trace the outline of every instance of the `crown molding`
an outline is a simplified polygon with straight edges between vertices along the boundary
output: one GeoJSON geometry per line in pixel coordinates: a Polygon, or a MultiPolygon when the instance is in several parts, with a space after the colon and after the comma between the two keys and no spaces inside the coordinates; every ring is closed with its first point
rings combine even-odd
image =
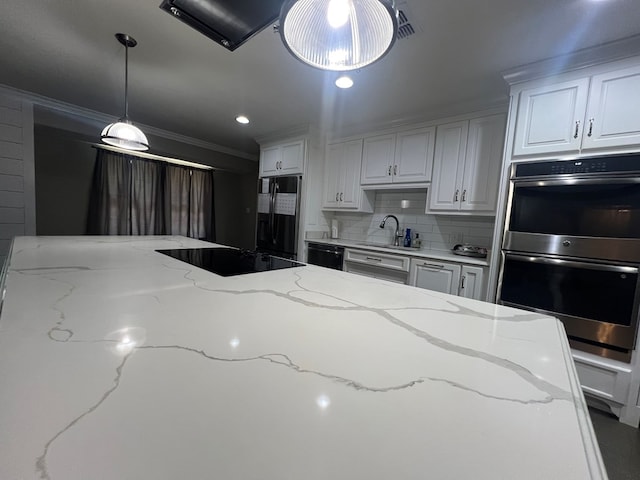
{"type": "Polygon", "coordinates": [[[502,76],[508,84],[512,85],[536,79],[567,72],[640,55],[640,35],[636,35],[584,49],[567,54],[546,59],[541,61],[523,65],[502,72],[502,76]]]}
{"type": "MultiPolygon", "coordinates": [[[[4,94],[25,100],[39,106],[85,119],[102,125],[106,125],[114,122],[118,118],[113,116],[61,101],[48,97],[0,84],[0,93],[4,94]]],[[[253,161],[258,161],[258,156],[256,155],[184,135],[179,134],[136,122],[136,125],[146,133],[178,142],[191,145],[213,151],[253,161]]]]}

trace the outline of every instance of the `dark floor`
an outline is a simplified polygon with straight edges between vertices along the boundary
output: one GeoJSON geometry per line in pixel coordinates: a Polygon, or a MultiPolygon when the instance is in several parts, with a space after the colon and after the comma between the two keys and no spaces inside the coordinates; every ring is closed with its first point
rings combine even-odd
{"type": "Polygon", "coordinates": [[[603,411],[589,407],[589,409],[593,426],[596,434],[602,455],[610,480],[640,480],[640,430],[620,423],[616,417],[603,411]]]}

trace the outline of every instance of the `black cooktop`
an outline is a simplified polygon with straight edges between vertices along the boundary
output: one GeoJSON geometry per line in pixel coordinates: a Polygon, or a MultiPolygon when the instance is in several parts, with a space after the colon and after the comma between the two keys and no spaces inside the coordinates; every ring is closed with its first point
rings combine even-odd
{"type": "Polygon", "coordinates": [[[303,266],[301,263],[273,256],[268,254],[245,250],[228,248],[192,248],[188,249],[178,249],[156,250],[158,252],[222,276],[231,276],[303,266]]]}

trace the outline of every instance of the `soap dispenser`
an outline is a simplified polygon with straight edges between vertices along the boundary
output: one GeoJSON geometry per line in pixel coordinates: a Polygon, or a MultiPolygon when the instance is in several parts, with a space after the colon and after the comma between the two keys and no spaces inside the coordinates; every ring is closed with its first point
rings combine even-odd
{"type": "Polygon", "coordinates": [[[406,228],[405,232],[404,243],[404,247],[411,247],[411,230],[410,228],[406,228]]]}

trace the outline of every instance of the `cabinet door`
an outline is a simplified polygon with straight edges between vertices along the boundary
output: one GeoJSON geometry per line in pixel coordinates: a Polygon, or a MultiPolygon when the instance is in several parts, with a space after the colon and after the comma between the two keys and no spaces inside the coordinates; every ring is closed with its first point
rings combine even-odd
{"type": "Polygon", "coordinates": [[[610,147],[617,147],[640,144],[640,66],[607,73],[592,77],[588,107],[582,145],[583,149],[610,147]]]}
{"type": "Polygon", "coordinates": [[[465,121],[437,126],[437,132],[433,170],[433,175],[431,187],[429,210],[459,210],[461,194],[460,189],[462,181],[463,167],[465,157],[469,122],[465,121]]]}
{"type": "Polygon", "coordinates": [[[281,145],[281,162],[279,170],[279,174],[286,175],[294,175],[303,173],[304,157],[304,141],[302,140],[288,144],[281,145]]]}
{"type": "Polygon", "coordinates": [[[417,287],[439,292],[457,295],[461,269],[460,265],[436,262],[436,261],[412,259],[410,271],[410,284],[417,287]]]}
{"type": "Polygon", "coordinates": [[[339,186],[340,180],[342,159],[344,155],[345,145],[344,143],[328,144],[325,159],[324,186],[324,197],[323,206],[329,208],[336,208],[339,204],[339,186]]]}
{"type": "Polygon", "coordinates": [[[359,208],[361,199],[360,180],[360,174],[362,161],[363,145],[362,139],[353,141],[345,142],[339,180],[341,189],[339,191],[340,206],[344,208],[359,208]]]}
{"type": "Polygon", "coordinates": [[[558,152],[578,152],[580,148],[583,129],[583,122],[586,110],[587,94],[589,83],[587,78],[574,81],[566,82],[522,91],[519,99],[513,156],[524,155],[544,154],[558,152]]]}
{"type": "Polygon", "coordinates": [[[396,137],[395,134],[365,138],[364,143],[362,157],[362,172],[360,180],[362,184],[383,184],[392,182],[392,165],[394,157],[396,137]]]}
{"type": "Polygon", "coordinates": [[[461,268],[461,274],[459,291],[459,295],[463,297],[479,300],[482,300],[484,271],[482,267],[463,265],[461,268]]]}
{"type": "Polygon", "coordinates": [[[281,159],[281,153],[280,146],[273,146],[261,150],[260,161],[260,176],[272,176],[278,174],[278,166],[281,159]]]}
{"type": "Polygon", "coordinates": [[[466,156],[465,160],[460,209],[470,211],[495,211],[496,207],[498,188],[503,150],[505,130],[505,116],[501,114],[471,120],[469,124],[469,131],[466,156]]]}
{"type": "Polygon", "coordinates": [[[435,143],[435,126],[430,128],[415,130],[406,132],[398,133],[396,140],[395,159],[393,167],[393,182],[403,183],[404,182],[428,182],[431,180],[435,143]]]}

